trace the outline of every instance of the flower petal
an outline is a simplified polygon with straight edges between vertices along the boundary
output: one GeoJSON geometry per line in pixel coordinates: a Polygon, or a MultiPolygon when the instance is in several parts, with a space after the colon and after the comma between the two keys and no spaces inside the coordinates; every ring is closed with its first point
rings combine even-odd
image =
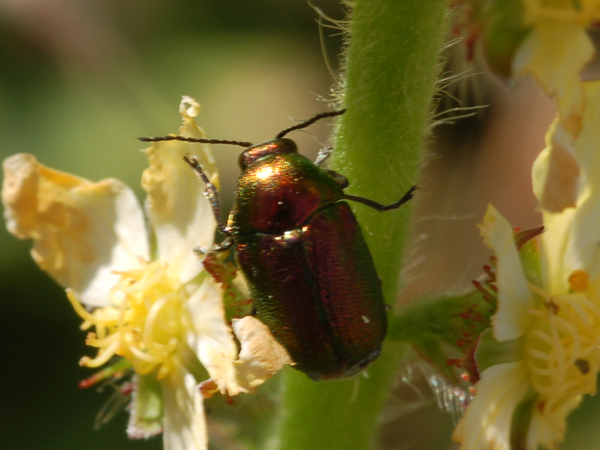
{"type": "Polygon", "coordinates": [[[549,421],[548,416],[536,408],[534,408],[527,436],[527,442],[528,448],[538,448],[541,446],[550,449],[556,450],[558,446],[564,439],[567,428],[566,419],[570,412],[577,408],[581,401],[581,397],[579,396],[570,399],[560,404],[560,409],[552,413],[553,418],[561,417],[559,423],[549,421]]]}
{"type": "Polygon", "coordinates": [[[481,233],[485,240],[487,246],[493,251],[497,258],[496,272],[498,292],[498,306],[496,314],[492,317],[493,335],[499,341],[511,340],[520,337],[528,319],[526,311],[531,306],[532,302],[527,280],[524,274],[514,239],[513,231],[510,225],[494,207],[489,205],[480,228],[481,233]]]}
{"type": "MultiPolygon", "coordinates": [[[[215,220],[210,204],[202,193],[205,188],[203,184],[184,161],[183,156],[189,153],[194,154],[214,185],[218,185],[218,176],[215,163],[207,145],[177,141],[154,142],[151,147],[145,150],[150,166],[143,174],[142,185],[148,195],[147,203],[148,213],[155,231],[159,256],[163,260],[169,261],[174,273],[178,273],[182,283],[186,283],[199,274],[202,269],[199,259],[192,249],[196,246],[207,247],[212,246],[215,229],[215,220]]],[[[190,97],[183,97],[180,109],[183,119],[183,125],[180,129],[180,135],[199,138],[204,137],[204,133],[196,125],[193,119],[200,107],[190,97]]]]}
{"type": "Polygon", "coordinates": [[[586,103],[583,121],[583,129],[576,142],[576,155],[580,164],[583,178],[578,207],[573,218],[572,232],[566,254],[570,264],[569,270],[585,269],[593,280],[598,279],[600,275],[600,234],[597,227],[600,222],[600,174],[597,170],[600,166],[600,153],[598,149],[598,131],[600,127],[600,82],[589,82],[584,84],[586,103]]]}
{"type": "Polygon", "coordinates": [[[548,95],[557,96],[559,112],[559,116],[563,125],[573,137],[577,136],[581,128],[581,116],[583,109],[583,92],[579,78],[579,74],[585,65],[594,56],[594,48],[583,26],[579,23],[545,18],[538,20],[533,30],[526,38],[514,56],[513,65],[513,71],[517,76],[528,72],[533,74],[544,90],[548,95]]]}
{"type": "MultiPolygon", "coordinates": [[[[581,171],[576,208],[568,208],[557,214],[550,210],[543,209],[546,231],[541,237],[541,251],[546,256],[541,259],[543,264],[544,283],[553,294],[563,294],[569,291],[568,276],[575,270],[585,270],[593,281],[600,277],[600,233],[597,232],[600,221],[600,177],[597,169],[600,165],[600,156],[597,145],[597,131],[600,126],[600,82],[587,82],[583,84],[586,104],[583,119],[583,128],[574,145],[574,154],[581,171]]],[[[538,195],[539,181],[535,174],[546,172],[550,163],[544,153],[535,161],[534,172],[534,186],[538,195]]]]}
{"type": "Polygon", "coordinates": [[[166,378],[161,381],[164,405],[163,434],[164,450],[206,450],[208,446],[208,441],[205,417],[204,413],[203,400],[194,377],[180,368],[176,366],[166,378]]]}
{"type": "Polygon", "coordinates": [[[231,361],[237,358],[237,347],[233,339],[231,330],[225,320],[225,314],[223,309],[221,288],[208,277],[191,295],[186,304],[187,309],[193,322],[193,333],[190,333],[188,344],[196,353],[198,357],[211,376],[216,369],[213,360],[213,355],[217,354],[226,359],[231,361]]]}
{"type": "Polygon", "coordinates": [[[239,320],[234,319],[233,325],[236,336],[241,346],[240,354],[234,341],[232,331],[225,321],[221,298],[221,289],[211,280],[207,278],[190,298],[186,305],[194,324],[194,332],[190,334],[188,343],[197,354],[199,359],[222,393],[232,396],[242,393],[253,393],[256,387],[272,376],[286,364],[293,364],[286,351],[273,337],[266,326],[256,318],[249,316],[239,320]]]}
{"type": "Polygon", "coordinates": [[[475,385],[477,393],[474,399],[469,405],[465,414],[454,431],[453,440],[460,443],[460,450],[510,450],[510,434],[514,411],[517,406],[525,397],[529,388],[526,368],[522,362],[515,362],[495,365],[482,372],[481,380],[475,385]]]}
{"type": "Polygon", "coordinates": [[[284,348],[277,342],[264,324],[252,316],[247,316],[242,319],[234,319],[233,326],[236,336],[240,342],[241,348],[239,359],[235,360],[228,358],[222,353],[213,351],[210,355],[211,366],[209,373],[221,392],[231,396],[243,393],[253,393],[257,387],[270,378],[286,364],[290,365],[294,364],[284,348]]]}
{"type": "Polygon", "coordinates": [[[108,179],[95,183],[40,165],[33,155],[17,154],[5,160],[2,198],[5,209],[5,217],[9,231],[20,239],[34,239],[32,255],[37,264],[65,288],[71,288],[82,302],[91,306],[102,306],[107,304],[109,290],[120,277],[111,271],[129,269],[138,264],[138,257],[149,258],[148,239],[143,214],[134,193],[118,180],[108,179]]]}
{"type": "Polygon", "coordinates": [[[533,189],[541,208],[546,211],[557,213],[569,207],[574,207],[577,199],[580,177],[580,168],[576,158],[572,137],[564,130],[559,121],[555,120],[546,136],[547,148],[542,151],[534,163],[532,173],[533,189]]]}

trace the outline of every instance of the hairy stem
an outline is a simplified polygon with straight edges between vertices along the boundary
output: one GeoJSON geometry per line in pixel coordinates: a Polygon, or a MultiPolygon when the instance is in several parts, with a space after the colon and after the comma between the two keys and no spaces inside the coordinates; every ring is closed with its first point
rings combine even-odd
{"type": "MultiPolygon", "coordinates": [[[[347,177],[351,184],[346,192],[387,204],[397,201],[411,185],[415,184],[428,124],[438,67],[438,58],[445,34],[446,0],[355,0],[348,31],[344,78],[339,94],[343,106],[349,110],[339,119],[333,168],[347,177]]],[[[393,377],[403,354],[402,344],[385,340],[381,357],[371,365],[365,373],[349,380],[315,383],[302,374],[289,369],[285,375],[281,418],[277,432],[277,448],[288,450],[358,450],[370,448],[373,443],[377,417],[389,392],[393,377]]],[[[410,224],[411,206],[406,204],[399,210],[380,213],[362,205],[353,205],[383,284],[384,296],[388,304],[395,305],[404,244],[410,224]]]]}

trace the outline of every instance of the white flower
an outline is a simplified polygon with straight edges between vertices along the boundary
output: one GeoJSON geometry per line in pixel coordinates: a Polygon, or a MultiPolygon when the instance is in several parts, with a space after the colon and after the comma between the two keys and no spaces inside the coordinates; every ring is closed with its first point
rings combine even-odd
{"type": "MultiPolygon", "coordinates": [[[[147,194],[146,212],[149,224],[145,222],[144,213],[132,191],[118,180],[109,179],[96,183],[42,166],[32,155],[17,154],[4,161],[5,175],[2,196],[8,230],[21,239],[34,239],[32,256],[41,268],[67,289],[68,298],[84,321],[81,328],[95,331],[88,333],[87,344],[98,349],[96,357],[84,357],[80,363],[89,367],[99,367],[115,356],[123,356],[135,372],[134,402],[128,432],[131,437],[144,437],[161,430],[145,420],[151,415],[160,422],[160,409],[147,411],[148,379],[157,380],[154,391],[160,392],[165,450],[199,450],[208,448],[202,396],[196,379],[208,373],[222,393],[233,395],[250,392],[290,360],[264,329],[258,344],[241,339],[244,353],[240,359],[231,329],[225,321],[221,289],[205,270],[193,248],[212,246],[215,229],[215,219],[209,203],[202,193],[204,187],[182,159],[186,153],[194,153],[213,183],[218,186],[216,167],[207,146],[178,141],[156,142],[145,151],[150,165],[143,175],[142,185],[147,194]]],[[[199,104],[185,96],[179,109],[183,119],[180,135],[199,138],[204,136],[193,120],[199,110],[199,104]]],[[[257,321],[251,317],[243,320],[249,327],[257,321]]]]}

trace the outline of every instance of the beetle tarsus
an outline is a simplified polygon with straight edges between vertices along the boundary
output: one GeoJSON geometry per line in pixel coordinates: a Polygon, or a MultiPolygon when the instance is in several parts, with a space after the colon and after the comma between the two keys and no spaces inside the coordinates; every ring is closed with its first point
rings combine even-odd
{"type": "Polygon", "coordinates": [[[361,203],[374,209],[381,212],[386,211],[397,209],[402,205],[407,202],[413,197],[414,191],[418,189],[417,186],[412,186],[399,200],[389,205],[385,205],[366,198],[345,194],[343,198],[349,200],[361,203]]]}
{"type": "Polygon", "coordinates": [[[193,249],[194,253],[195,253],[200,256],[204,256],[208,254],[210,251],[210,249],[203,247],[194,247],[193,249]]]}
{"type": "Polygon", "coordinates": [[[209,248],[201,247],[196,247],[192,250],[196,253],[200,255],[205,256],[208,254],[213,253],[226,251],[230,249],[234,242],[234,240],[228,237],[219,244],[215,244],[209,248]]]}

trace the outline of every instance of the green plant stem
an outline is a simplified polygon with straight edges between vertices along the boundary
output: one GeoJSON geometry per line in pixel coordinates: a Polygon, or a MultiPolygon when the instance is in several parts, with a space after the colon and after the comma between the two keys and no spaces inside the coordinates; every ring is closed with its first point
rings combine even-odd
{"type": "MultiPolygon", "coordinates": [[[[445,34],[446,0],[355,0],[351,14],[344,80],[340,97],[348,110],[339,122],[333,168],[346,176],[352,184],[346,192],[389,204],[399,198],[416,180],[435,87],[439,53],[445,34]]],[[[277,432],[278,448],[284,450],[360,450],[372,447],[377,417],[389,392],[394,375],[403,354],[403,344],[386,340],[381,357],[368,368],[367,374],[343,381],[315,383],[302,374],[290,369],[285,373],[281,419],[277,432]]],[[[410,223],[411,206],[404,205],[399,211],[380,213],[361,205],[353,206],[383,283],[384,296],[388,304],[395,304],[404,243],[410,223]]]]}

